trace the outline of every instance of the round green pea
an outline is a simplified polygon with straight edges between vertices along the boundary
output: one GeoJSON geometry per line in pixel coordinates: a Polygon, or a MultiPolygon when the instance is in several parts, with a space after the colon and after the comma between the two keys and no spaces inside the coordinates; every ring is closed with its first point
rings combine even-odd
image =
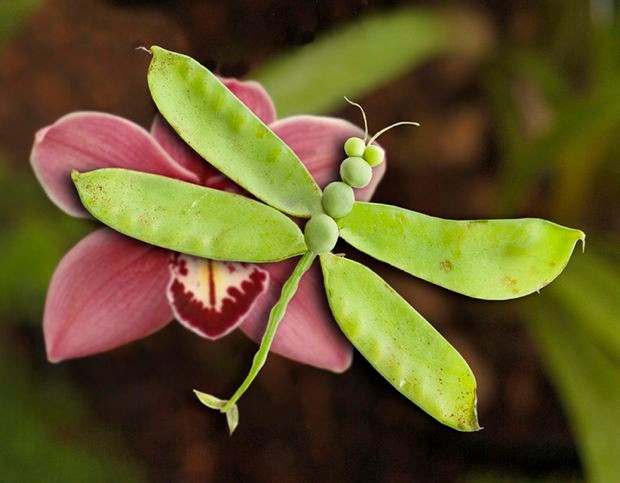
{"type": "Polygon", "coordinates": [[[352,188],[348,185],[342,182],[332,182],[324,189],[322,197],[322,204],[323,208],[328,215],[333,218],[340,218],[345,216],[351,212],[355,200],[355,196],[352,188]]]}
{"type": "Polygon", "coordinates": [[[372,177],[372,169],[368,163],[363,159],[359,157],[349,157],[343,161],[340,167],[340,174],[343,181],[350,186],[354,188],[362,188],[368,185],[372,177]]]}
{"type": "Polygon", "coordinates": [[[347,139],[344,145],[344,149],[347,156],[362,157],[366,146],[364,141],[360,138],[356,137],[352,137],[347,139]]]}
{"type": "Polygon", "coordinates": [[[319,214],[312,217],[305,225],[304,234],[306,244],[309,250],[317,254],[322,254],[329,253],[335,246],[339,236],[339,229],[334,219],[327,215],[323,214],[319,214]]]}
{"type": "Polygon", "coordinates": [[[363,153],[363,157],[370,166],[373,167],[380,165],[384,161],[385,155],[385,151],[380,147],[375,145],[371,145],[366,147],[363,153]]]}

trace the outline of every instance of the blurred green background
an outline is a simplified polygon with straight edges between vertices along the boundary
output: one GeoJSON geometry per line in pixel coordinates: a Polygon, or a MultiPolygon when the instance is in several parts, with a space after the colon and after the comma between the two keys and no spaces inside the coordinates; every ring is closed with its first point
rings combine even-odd
{"type": "Polygon", "coordinates": [[[0,0],[0,428],[0,482],[216,481],[619,482],[620,476],[620,139],[620,36],[617,1],[544,0],[423,2],[347,0],[311,1],[0,0]],[[133,48],[155,43],[188,53],[222,75],[259,79],[273,96],[280,116],[298,113],[332,114],[360,124],[358,111],[342,102],[344,94],[364,104],[372,131],[403,118],[421,122],[422,128],[390,130],[381,141],[388,151],[389,170],[374,199],[449,218],[541,216],[588,232],[586,253],[576,252],[564,274],[540,294],[508,303],[478,302],[445,291],[378,264],[373,266],[460,350],[478,377],[481,433],[463,435],[443,427],[401,398],[359,355],[348,373],[336,376],[273,356],[241,407],[242,423],[232,439],[227,437],[223,419],[201,407],[189,390],[199,386],[224,395],[236,386],[251,361],[255,346],[238,333],[214,343],[202,340],[174,324],[151,338],[96,357],[51,365],[45,359],[40,320],[47,284],[58,259],[95,225],[67,217],[48,201],[30,171],[28,160],[34,132],[70,111],[82,109],[113,112],[148,126],[155,111],[146,87],[147,57],[133,48]]]}

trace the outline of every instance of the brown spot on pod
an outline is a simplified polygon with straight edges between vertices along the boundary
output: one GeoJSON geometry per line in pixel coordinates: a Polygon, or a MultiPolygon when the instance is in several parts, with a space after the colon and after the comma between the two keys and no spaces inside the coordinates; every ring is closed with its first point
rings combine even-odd
{"type": "Polygon", "coordinates": [[[448,260],[443,260],[445,261],[441,261],[439,264],[441,270],[447,273],[452,271],[453,270],[453,266],[451,262],[448,260]]]}

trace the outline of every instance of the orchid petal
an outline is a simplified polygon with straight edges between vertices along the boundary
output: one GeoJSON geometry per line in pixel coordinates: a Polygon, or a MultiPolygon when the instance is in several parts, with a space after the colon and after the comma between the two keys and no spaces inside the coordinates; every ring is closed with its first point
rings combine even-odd
{"type": "Polygon", "coordinates": [[[258,297],[266,291],[269,282],[267,272],[253,264],[217,261],[179,254],[174,254],[170,260],[171,277],[167,292],[168,299],[174,315],[181,324],[199,335],[213,340],[224,336],[239,326],[252,311],[258,297]]]}
{"type": "MultiPolygon", "coordinates": [[[[290,303],[276,334],[271,351],[299,362],[340,373],[348,369],[352,361],[352,348],[338,328],[329,309],[325,296],[321,274],[318,264],[314,264],[301,280],[298,291],[290,303]]],[[[288,261],[262,265],[270,275],[269,290],[260,297],[251,313],[240,327],[245,334],[256,342],[260,342],[265,330],[271,308],[278,301],[282,286],[295,267],[295,261],[288,261]]]]}
{"type": "Polygon", "coordinates": [[[211,184],[217,183],[226,177],[215,168],[209,164],[185,143],[165,120],[161,115],[156,115],[151,125],[150,131],[152,136],[173,159],[187,169],[195,173],[200,178],[200,183],[211,188],[211,184]]]}
{"type": "Polygon", "coordinates": [[[270,96],[261,84],[255,81],[241,81],[231,78],[220,78],[220,81],[256,115],[262,121],[266,124],[270,124],[277,119],[275,106],[270,96]]]}
{"type": "Polygon", "coordinates": [[[174,161],[143,128],[123,118],[104,113],[92,112],[76,112],[63,117],[51,125],[37,132],[31,155],[31,163],[37,178],[52,201],[70,215],[84,217],[88,215],[80,202],[70,177],[71,170],[75,169],[82,172],[105,167],[122,167],[157,174],[195,183],[199,181],[195,174],[174,161]]]}
{"type": "Polygon", "coordinates": [[[104,228],[93,232],[78,243],[61,261],[52,278],[45,306],[44,321],[44,332],[48,358],[52,362],[85,356],[109,350],[149,335],[161,329],[173,318],[165,296],[166,285],[168,281],[168,263],[169,252],[141,243],[104,228]]]}
{"type": "MultiPolygon", "coordinates": [[[[339,170],[341,162],[347,157],[344,151],[344,144],[347,139],[354,136],[364,138],[364,133],[360,128],[345,120],[329,117],[302,115],[285,118],[274,122],[270,127],[299,157],[313,176],[318,185],[322,188],[331,182],[340,179],[339,170]]],[[[355,189],[355,196],[358,201],[366,201],[371,198],[386,169],[385,162],[373,169],[373,176],[369,185],[362,189],[355,189]]]]}

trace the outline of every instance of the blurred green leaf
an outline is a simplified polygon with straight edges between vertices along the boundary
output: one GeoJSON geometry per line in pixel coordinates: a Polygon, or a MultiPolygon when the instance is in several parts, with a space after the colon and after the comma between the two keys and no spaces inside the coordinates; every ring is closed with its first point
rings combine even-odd
{"type": "Polygon", "coordinates": [[[617,249],[620,245],[620,234],[616,234],[616,236],[606,236],[608,237],[599,236],[596,242],[596,249],[599,255],[603,257],[607,260],[607,263],[612,263],[617,270],[620,270],[620,250],[617,249]]]}
{"type": "MultiPolygon", "coordinates": [[[[609,329],[593,337],[593,331],[585,328],[592,322],[600,327],[601,321],[596,322],[597,312],[590,314],[591,305],[574,312],[575,304],[568,308],[563,300],[555,300],[551,297],[533,297],[528,306],[528,316],[532,332],[538,344],[572,426],[588,480],[595,483],[615,483],[620,472],[620,434],[616,423],[620,418],[620,366],[617,359],[610,355],[609,346],[600,347],[600,336],[609,333],[609,329]]],[[[592,303],[605,304],[617,314],[620,309],[620,299],[606,299],[606,292],[596,293],[598,285],[592,284],[588,295],[596,298],[592,303]]],[[[569,277],[582,276],[576,272],[569,277]]],[[[617,325],[617,316],[615,321],[608,321],[617,325]]]]}
{"type": "Polygon", "coordinates": [[[584,205],[591,188],[593,177],[602,162],[616,131],[620,125],[620,84],[607,86],[604,92],[598,92],[586,99],[573,102],[561,112],[556,113],[556,122],[546,131],[529,142],[523,142],[520,149],[513,153],[508,153],[504,164],[503,183],[500,200],[503,211],[511,211],[519,199],[545,174],[559,172],[558,181],[554,188],[556,211],[561,211],[563,215],[574,217],[576,210],[584,205]]]}
{"type": "MultiPolygon", "coordinates": [[[[559,49],[545,47],[515,56],[507,49],[498,53],[487,78],[487,91],[490,97],[504,159],[500,193],[501,213],[513,212],[518,203],[546,178],[551,179],[550,194],[552,216],[565,222],[581,219],[600,177],[611,186],[609,162],[617,164],[614,148],[617,142],[616,130],[620,127],[620,75],[617,53],[617,34],[597,36],[575,11],[585,6],[571,2],[570,8],[550,2],[550,19],[558,31],[548,33],[559,49]],[[540,107],[549,111],[549,121],[528,132],[527,124],[540,107]],[[528,82],[529,93],[516,93],[515,80],[528,82]],[[533,111],[526,105],[532,94],[539,97],[533,111]]],[[[534,336],[547,363],[552,381],[556,385],[570,421],[589,482],[615,482],[620,472],[620,434],[614,424],[620,417],[620,281],[618,246],[616,239],[598,254],[589,247],[584,256],[575,257],[560,278],[546,289],[541,297],[532,296],[525,305],[534,336]]]]}
{"type": "Polygon", "coordinates": [[[10,36],[16,31],[27,16],[31,13],[41,4],[41,0],[0,0],[0,47],[1,49],[10,36]]]}
{"type": "MultiPolygon", "coordinates": [[[[499,54],[492,64],[486,70],[483,81],[486,93],[489,99],[489,104],[494,126],[494,135],[497,140],[502,155],[506,158],[516,150],[523,141],[522,125],[515,104],[515,100],[511,93],[511,71],[510,66],[499,60],[505,56],[499,54]]],[[[506,170],[507,159],[503,159],[502,169],[506,170]]]]}
{"type": "Polygon", "coordinates": [[[478,18],[466,13],[444,13],[413,7],[406,7],[386,13],[370,15],[325,35],[314,42],[277,57],[251,74],[250,77],[262,83],[271,94],[281,117],[297,113],[317,114],[330,112],[342,104],[344,95],[356,99],[378,88],[439,53],[459,51],[477,55],[486,49],[489,38],[486,27],[478,18]]]}
{"type": "Polygon", "coordinates": [[[7,332],[0,331],[4,343],[0,348],[0,385],[3,389],[0,404],[0,426],[2,430],[2,443],[0,447],[0,480],[4,482],[35,482],[58,483],[87,481],[92,483],[113,481],[132,482],[144,481],[143,469],[128,456],[122,445],[112,434],[98,427],[87,410],[83,401],[73,388],[52,375],[55,369],[50,369],[44,374],[35,374],[26,362],[7,342],[7,332]]]}
{"type": "Polygon", "coordinates": [[[567,311],[584,332],[588,332],[588,337],[594,341],[612,358],[620,365],[620,273],[615,262],[598,255],[592,249],[588,249],[584,255],[579,257],[574,257],[561,278],[555,283],[550,285],[546,291],[559,304],[567,311]]]}
{"type": "Polygon", "coordinates": [[[512,212],[521,200],[546,177],[552,176],[551,197],[551,214],[565,223],[578,219],[594,188],[596,178],[605,167],[608,160],[614,160],[615,133],[620,126],[620,73],[617,53],[620,43],[617,33],[590,30],[586,24],[587,45],[580,45],[580,50],[588,52],[589,63],[583,63],[580,75],[589,81],[577,89],[574,72],[569,72],[559,59],[551,57],[553,51],[528,49],[516,50],[511,46],[499,51],[488,68],[485,82],[504,159],[500,184],[500,215],[512,212]],[[536,120],[542,110],[549,119],[545,123],[536,120]]]}
{"type": "Polygon", "coordinates": [[[589,26],[591,2],[580,0],[545,0],[534,4],[540,11],[544,23],[540,30],[546,34],[541,37],[541,48],[560,61],[570,67],[577,65],[589,55],[589,26]]]}
{"type": "Polygon", "coordinates": [[[57,263],[70,247],[89,231],[88,222],[71,218],[52,205],[32,175],[9,172],[0,162],[0,240],[0,252],[3,256],[0,266],[0,312],[5,322],[18,322],[26,320],[40,322],[43,303],[50,277],[57,263]]]}
{"type": "Polygon", "coordinates": [[[545,100],[554,109],[562,106],[571,93],[567,81],[553,63],[551,59],[530,50],[515,50],[511,47],[497,52],[494,59],[487,65],[483,78],[485,88],[490,100],[489,104],[494,120],[495,134],[498,138],[501,151],[508,158],[504,164],[504,169],[506,164],[527,141],[524,119],[523,104],[515,94],[518,84],[524,82],[529,82],[539,89],[545,100]]]}

